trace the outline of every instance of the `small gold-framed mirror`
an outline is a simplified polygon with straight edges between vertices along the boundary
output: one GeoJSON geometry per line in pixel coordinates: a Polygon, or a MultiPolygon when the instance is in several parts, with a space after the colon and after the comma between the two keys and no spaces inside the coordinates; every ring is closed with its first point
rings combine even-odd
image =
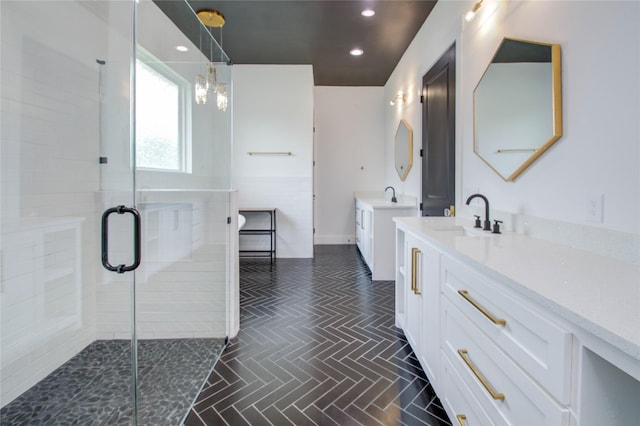
{"type": "Polygon", "coordinates": [[[561,50],[559,45],[508,38],[504,38],[497,50],[474,91],[474,152],[506,181],[512,181],[562,136],[561,50]]]}
{"type": "Polygon", "coordinates": [[[403,119],[401,119],[396,132],[394,141],[395,167],[399,177],[400,177],[401,181],[405,181],[412,166],[413,138],[411,126],[403,119]]]}

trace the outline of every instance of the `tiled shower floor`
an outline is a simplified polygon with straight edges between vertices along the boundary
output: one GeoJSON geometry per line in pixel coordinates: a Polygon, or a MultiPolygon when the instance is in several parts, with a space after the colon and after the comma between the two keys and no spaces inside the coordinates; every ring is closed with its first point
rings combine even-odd
{"type": "MultiPolygon", "coordinates": [[[[1,410],[0,415],[0,425],[125,425],[132,424],[130,342],[125,340],[103,340],[94,342],[44,379],[1,410]]],[[[138,347],[139,379],[138,403],[139,425],[178,425],[186,414],[224,346],[224,339],[165,339],[161,340],[141,340],[138,347]]]]}

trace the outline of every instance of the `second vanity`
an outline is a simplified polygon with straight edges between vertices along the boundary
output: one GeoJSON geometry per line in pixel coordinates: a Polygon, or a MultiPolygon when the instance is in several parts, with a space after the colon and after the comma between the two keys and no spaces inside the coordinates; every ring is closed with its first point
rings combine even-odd
{"type": "Polygon", "coordinates": [[[395,228],[392,217],[415,216],[417,211],[416,199],[412,197],[399,197],[396,202],[390,201],[390,197],[384,193],[372,192],[355,192],[355,234],[356,244],[364,260],[372,274],[372,280],[395,280],[394,248],[395,228]]]}
{"type": "Polygon", "coordinates": [[[637,424],[640,413],[640,267],[583,251],[509,232],[497,235],[473,228],[472,223],[453,218],[412,218],[396,218],[396,325],[402,329],[453,423],[463,425],[508,424],[527,425],[598,425],[637,424]]]}

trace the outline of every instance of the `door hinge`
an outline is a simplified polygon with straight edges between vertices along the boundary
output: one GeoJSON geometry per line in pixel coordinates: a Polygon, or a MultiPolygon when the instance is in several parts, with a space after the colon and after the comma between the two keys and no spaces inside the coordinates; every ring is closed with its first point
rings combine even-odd
{"type": "Polygon", "coordinates": [[[231,224],[231,217],[227,217],[227,224],[231,224]]]}
{"type": "Polygon", "coordinates": [[[419,205],[419,210],[422,211],[423,211],[423,205],[422,201],[419,205]]]}
{"type": "Polygon", "coordinates": [[[423,157],[423,149],[420,149],[419,154],[420,157],[423,157]]]}
{"type": "Polygon", "coordinates": [[[421,104],[424,103],[424,95],[420,95],[420,102],[421,104]]]}

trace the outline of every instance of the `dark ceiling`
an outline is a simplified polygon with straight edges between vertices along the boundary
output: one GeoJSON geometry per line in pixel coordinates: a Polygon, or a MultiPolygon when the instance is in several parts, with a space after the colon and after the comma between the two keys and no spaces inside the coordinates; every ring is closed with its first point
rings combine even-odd
{"type": "MultiPolygon", "coordinates": [[[[436,0],[364,0],[360,1],[340,0],[292,0],[284,1],[262,0],[255,1],[243,0],[225,1],[203,0],[187,0],[193,10],[213,9],[222,13],[227,21],[222,30],[222,45],[233,64],[312,64],[315,84],[319,86],[383,86],[408,46],[435,5],[436,0]],[[364,49],[364,55],[357,57],[352,56],[348,53],[354,46],[364,49]],[[360,12],[367,7],[375,10],[375,16],[368,18],[362,16],[360,12]]],[[[164,12],[196,44],[192,34],[198,33],[188,27],[194,25],[192,14],[181,0],[154,0],[164,12]]],[[[220,39],[220,29],[214,28],[212,33],[216,39],[220,39]]]]}

